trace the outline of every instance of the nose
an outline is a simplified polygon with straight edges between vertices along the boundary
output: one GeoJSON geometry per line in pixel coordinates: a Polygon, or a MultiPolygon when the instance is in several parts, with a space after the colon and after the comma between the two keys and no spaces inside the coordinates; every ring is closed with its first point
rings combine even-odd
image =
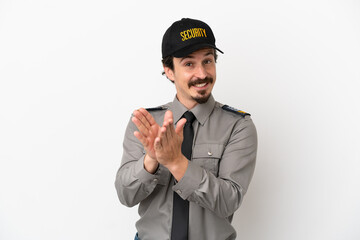
{"type": "Polygon", "coordinates": [[[195,73],[195,77],[197,77],[199,79],[203,79],[207,77],[207,73],[204,67],[204,66],[201,65],[197,67],[195,71],[196,71],[195,73]]]}

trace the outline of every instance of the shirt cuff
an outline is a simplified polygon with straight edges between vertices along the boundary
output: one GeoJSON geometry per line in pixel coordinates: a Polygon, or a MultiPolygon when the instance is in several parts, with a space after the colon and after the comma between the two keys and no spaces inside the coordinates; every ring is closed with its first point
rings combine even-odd
{"type": "Polygon", "coordinates": [[[179,196],[185,200],[186,199],[196,190],[199,188],[205,170],[201,167],[193,162],[189,161],[187,170],[186,171],[184,175],[177,184],[172,187],[173,191],[177,192],[179,196]]]}
{"type": "Polygon", "coordinates": [[[157,184],[166,185],[170,177],[170,173],[166,168],[161,165],[160,164],[158,168],[154,174],[149,173],[144,167],[144,159],[145,155],[144,154],[137,162],[135,166],[135,175],[142,183],[147,184],[153,183],[157,184]]]}

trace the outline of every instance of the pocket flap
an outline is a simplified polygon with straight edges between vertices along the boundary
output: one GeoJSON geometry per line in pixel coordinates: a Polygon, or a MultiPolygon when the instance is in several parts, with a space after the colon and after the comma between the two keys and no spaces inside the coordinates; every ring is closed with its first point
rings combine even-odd
{"type": "Polygon", "coordinates": [[[195,144],[192,154],[192,158],[221,158],[223,152],[224,146],[220,144],[197,144],[196,146],[195,144]]]}

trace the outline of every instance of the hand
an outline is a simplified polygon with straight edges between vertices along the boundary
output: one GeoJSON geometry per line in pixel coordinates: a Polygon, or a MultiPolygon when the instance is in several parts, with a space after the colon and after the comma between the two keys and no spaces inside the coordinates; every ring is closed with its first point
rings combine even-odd
{"type": "Polygon", "coordinates": [[[181,151],[181,147],[183,140],[183,128],[186,122],[186,119],[181,119],[177,124],[176,129],[174,128],[173,119],[173,115],[171,111],[168,111],[165,113],[163,126],[160,128],[158,136],[155,140],[154,145],[155,153],[158,162],[167,167],[177,180],[180,180],[184,174],[186,170],[188,165],[188,161],[181,151]]]}
{"type": "Polygon", "coordinates": [[[133,112],[132,122],[135,124],[139,131],[134,132],[135,137],[143,144],[146,154],[144,161],[144,166],[147,171],[151,173],[154,173],[158,166],[157,158],[154,147],[154,143],[156,138],[159,134],[160,127],[149,112],[142,108],[133,112]]]}

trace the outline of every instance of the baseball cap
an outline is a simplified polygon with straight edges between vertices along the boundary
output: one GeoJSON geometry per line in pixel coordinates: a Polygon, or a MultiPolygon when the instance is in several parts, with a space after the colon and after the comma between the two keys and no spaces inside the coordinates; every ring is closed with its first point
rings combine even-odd
{"type": "Polygon", "coordinates": [[[183,18],[180,20],[175,22],[168,28],[163,37],[162,44],[162,57],[164,58],[171,55],[178,58],[186,56],[193,52],[202,48],[209,47],[213,48],[217,50],[222,53],[224,53],[216,47],[215,42],[215,38],[213,33],[211,29],[206,23],[199,20],[192,19],[188,18],[183,18]]]}

